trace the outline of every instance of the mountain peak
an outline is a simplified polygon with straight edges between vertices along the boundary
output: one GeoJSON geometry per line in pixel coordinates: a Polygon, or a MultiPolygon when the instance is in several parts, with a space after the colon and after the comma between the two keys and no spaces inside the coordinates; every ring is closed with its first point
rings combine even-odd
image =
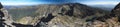
{"type": "Polygon", "coordinates": [[[3,8],[2,4],[0,2],[0,9],[3,8]]]}
{"type": "Polygon", "coordinates": [[[120,16],[120,3],[117,5],[116,6],[112,11],[112,13],[118,15],[116,16],[120,16]]]}

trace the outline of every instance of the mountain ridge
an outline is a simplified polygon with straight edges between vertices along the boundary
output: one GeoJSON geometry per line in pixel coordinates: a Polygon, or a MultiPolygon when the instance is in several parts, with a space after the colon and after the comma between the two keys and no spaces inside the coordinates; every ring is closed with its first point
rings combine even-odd
{"type": "MultiPolygon", "coordinates": [[[[36,9],[35,10],[33,14],[28,14],[29,12],[33,13],[30,11],[33,11],[28,9],[31,9],[31,7],[20,8],[14,9],[13,10],[11,9],[13,11],[7,10],[9,14],[10,16],[10,14],[13,15],[17,15],[21,18],[17,18],[20,19],[18,21],[14,20],[13,19],[14,23],[13,21],[10,26],[15,27],[94,27],[92,26],[97,27],[102,27],[100,26],[104,27],[108,27],[112,24],[113,24],[117,23],[118,24],[114,27],[116,27],[119,23],[116,22],[120,19],[118,19],[119,14],[116,13],[120,12],[115,9],[117,8],[113,9],[113,10],[110,14],[109,12],[107,13],[106,11],[95,8],[90,7],[86,5],[77,3],[68,3],[68,4],[54,5],[40,5],[35,7],[37,8],[32,8],[33,10],[36,9]],[[113,22],[111,24],[108,22],[113,22]],[[19,14],[16,14],[17,11],[19,14]],[[106,23],[109,23],[107,26],[106,23]],[[27,13],[24,15],[22,14],[27,13]],[[22,17],[20,17],[21,14],[22,17]],[[19,10],[21,11],[18,11],[19,10]],[[23,12],[24,11],[26,12],[23,12]],[[11,13],[12,12],[14,13],[11,13]],[[27,14],[29,15],[26,15],[27,14]],[[97,25],[94,25],[95,24],[97,25]]],[[[14,19],[13,16],[10,18],[14,19]]],[[[119,6],[115,6],[118,7],[119,9],[119,6]]]]}

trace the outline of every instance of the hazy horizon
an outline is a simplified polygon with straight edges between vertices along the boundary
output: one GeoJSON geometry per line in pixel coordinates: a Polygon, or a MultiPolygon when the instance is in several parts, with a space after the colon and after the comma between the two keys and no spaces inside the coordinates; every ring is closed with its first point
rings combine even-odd
{"type": "Polygon", "coordinates": [[[114,8],[120,1],[120,0],[0,0],[0,3],[1,1],[2,5],[7,6],[30,6],[43,4],[56,4],[69,3],[78,3],[83,4],[94,7],[103,8],[107,8],[104,10],[110,10],[114,8]]]}

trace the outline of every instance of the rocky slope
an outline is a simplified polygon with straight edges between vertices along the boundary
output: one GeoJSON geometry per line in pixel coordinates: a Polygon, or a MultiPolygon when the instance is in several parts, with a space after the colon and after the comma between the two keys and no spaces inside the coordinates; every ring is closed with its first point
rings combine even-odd
{"type": "Polygon", "coordinates": [[[111,13],[108,12],[104,10],[102,10],[98,8],[93,8],[86,5],[81,4],[77,3],[66,3],[68,4],[64,4],[56,5],[57,4],[44,5],[32,6],[20,8],[11,8],[11,10],[8,10],[8,12],[2,8],[2,4],[1,7],[0,5],[2,13],[3,13],[5,14],[0,14],[1,15],[3,16],[0,16],[1,17],[3,17],[0,19],[1,23],[0,21],[1,26],[0,24],[1,27],[7,26],[5,27],[120,27],[119,24],[119,19],[120,21],[119,17],[119,13],[120,9],[119,11],[120,5],[120,4],[117,5],[111,12],[111,13]],[[31,8],[34,7],[36,8],[31,8]]]}

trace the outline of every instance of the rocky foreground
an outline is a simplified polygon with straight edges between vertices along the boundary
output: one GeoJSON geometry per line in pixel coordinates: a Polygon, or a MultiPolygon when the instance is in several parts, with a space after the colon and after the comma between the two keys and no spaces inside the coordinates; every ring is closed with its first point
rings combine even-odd
{"type": "Polygon", "coordinates": [[[28,6],[26,10],[25,6],[24,8],[20,8],[20,10],[20,12],[18,12],[19,10],[18,11],[14,11],[13,10],[17,9],[19,9],[19,8],[10,8],[13,9],[11,12],[9,9],[8,11],[6,10],[5,9],[1,4],[0,7],[1,9],[0,14],[0,18],[1,16],[0,21],[0,27],[120,27],[120,21],[119,23],[120,19],[119,16],[120,18],[120,2],[110,13],[104,10],[102,10],[98,8],[89,7],[89,6],[77,3],[66,3],[68,4],[64,4],[56,5],[58,4],[50,5],[52,4],[48,5],[44,5],[34,6],[37,8],[34,8],[34,12],[32,7],[32,9],[28,9],[28,6]],[[21,15],[23,15],[21,12],[26,13],[26,11],[29,11],[27,10],[31,10],[27,13],[28,15],[25,16],[21,16],[21,15]],[[15,17],[14,18],[13,14],[17,15],[22,17],[15,17]],[[30,12],[35,13],[31,15],[28,14],[30,12]],[[16,13],[11,13],[14,12],[16,13]]]}

